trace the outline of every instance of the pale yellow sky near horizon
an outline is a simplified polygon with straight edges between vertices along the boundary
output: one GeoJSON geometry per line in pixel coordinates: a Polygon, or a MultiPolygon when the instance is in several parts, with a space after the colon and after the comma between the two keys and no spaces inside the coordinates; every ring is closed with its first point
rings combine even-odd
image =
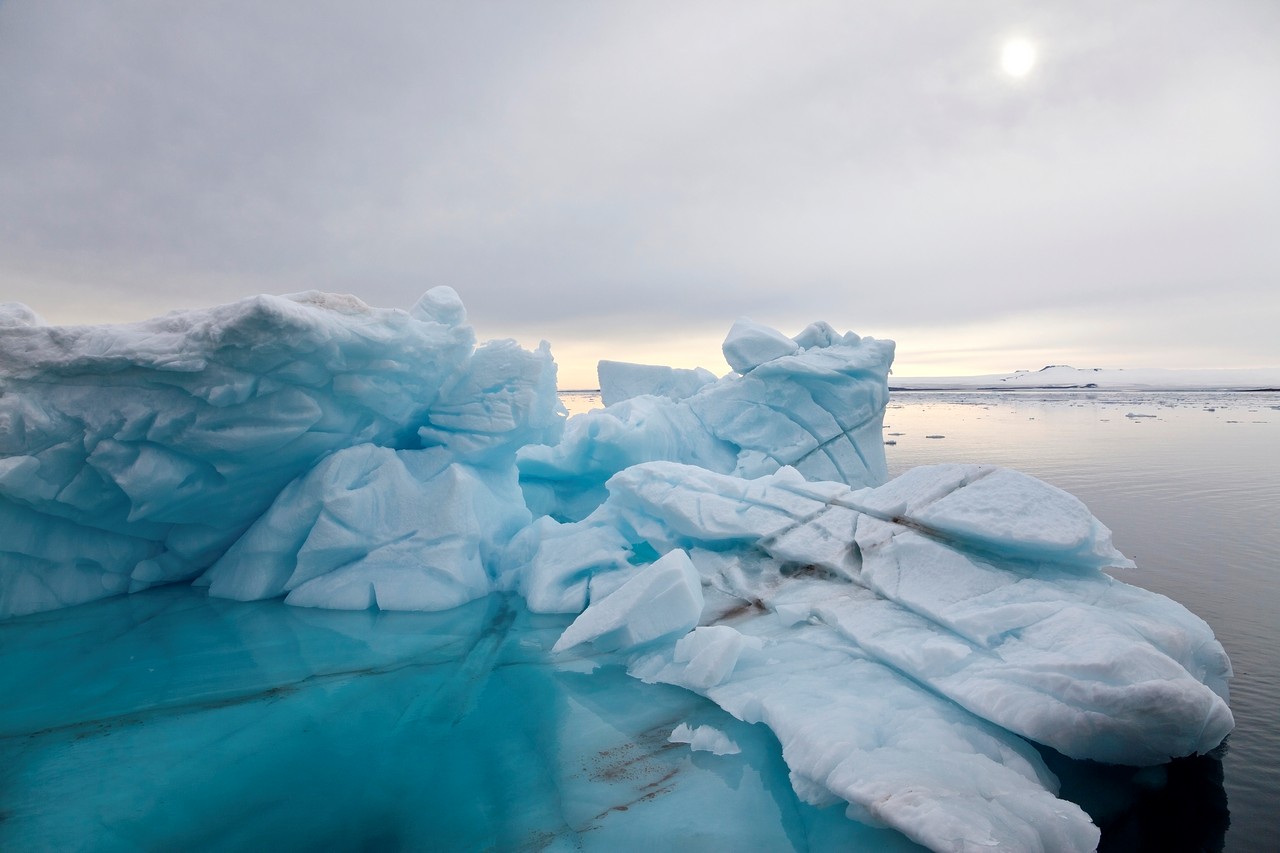
{"type": "MultiPolygon", "coordinates": [[[[1126,349],[1126,319],[1118,317],[1094,316],[1087,310],[997,317],[982,322],[944,326],[927,325],[887,328],[871,325],[851,329],[861,335],[896,341],[893,375],[901,377],[932,377],[1004,374],[1062,363],[1080,368],[1110,368],[1233,369],[1280,368],[1280,364],[1261,361],[1241,363],[1237,353],[1207,349],[1188,350],[1185,340],[1174,338],[1161,348],[1126,349]]],[[[558,386],[563,389],[593,389],[599,386],[595,368],[600,359],[686,368],[703,367],[720,376],[729,370],[720,346],[735,317],[727,317],[722,326],[681,333],[642,333],[634,329],[618,330],[614,335],[584,334],[576,329],[551,330],[541,337],[531,336],[519,329],[491,329],[477,322],[477,331],[481,339],[512,337],[528,348],[536,346],[542,338],[549,341],[558,366],[558,386]]],[[[797,334],[807,323],[790,323],[767,317],[752,317],[789,335],[797,334]]],[[[826,318],[840,333],[850,328],[831,318],[826,318]]]]}
{"type": "MultiPolygon", "coordinates": [[[[990,345],[1002,331],[998,322],[985,326],[942,332],[936,329],[905,330],[895,334],[867,333],[872,337],[893,339],[897,345],[892,375],[900,377],[933,377],[1005,374],[1021,370],[1037,370],[1050,364],[1066,364],[1081,368],[1115,368],[1132,369],[1157,367],[1180,369],[1243,368],[1280,368],[1277,364],[1199,363],[1178,362],[1176,345],[1171,345],[1164,362],[1144,351],[1141,358],[1120,349],[1098,350],[1066,346],[1048,337],[1039,345],[1026,341],[1026,329],[1011,339],[1020,342],[1004,347],[990,345]]],[[[730,370],[721,353],[722,333],[708,333],[647,341],[588,338],[548,338],[558,367],[558,386],[563,390],[598,389],[596,366],[600,359],[686,368],[702,367],[720,376],[730,370]]],[[[489,337],[513,337],[526,347],[535,347],[540,340],[512,332],[489,337]]],[[[801,328],[782,330],[794,334],[801,328]]]]}

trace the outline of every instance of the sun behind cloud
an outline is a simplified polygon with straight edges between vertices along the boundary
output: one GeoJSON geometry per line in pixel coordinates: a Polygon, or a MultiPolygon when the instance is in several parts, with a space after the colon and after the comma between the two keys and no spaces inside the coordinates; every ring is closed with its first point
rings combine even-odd
{"type": "Polygon", "coordinates": [[[1026,38],[1017,37],[1006,40],[1002,46],[1000,63],[1003,71],[1008,75],[1015,78],[1024,78],[1032,71],[1036,63],[1038,51],[1036,45],[1026,38]]]}

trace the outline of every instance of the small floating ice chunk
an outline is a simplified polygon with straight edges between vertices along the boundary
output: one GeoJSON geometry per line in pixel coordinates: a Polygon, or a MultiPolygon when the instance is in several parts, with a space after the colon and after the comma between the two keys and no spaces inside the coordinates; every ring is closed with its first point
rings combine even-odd
{"type": "Polygon", "coordinates": [[[680,723],[672,732],[667,740],[672,743],[688,744],[693,751],[707,751],[719,756],[741,753],[740,747],[726,735],[722,732],[709,725],[703,725],[692,728],[686,723],[680,723]]]}

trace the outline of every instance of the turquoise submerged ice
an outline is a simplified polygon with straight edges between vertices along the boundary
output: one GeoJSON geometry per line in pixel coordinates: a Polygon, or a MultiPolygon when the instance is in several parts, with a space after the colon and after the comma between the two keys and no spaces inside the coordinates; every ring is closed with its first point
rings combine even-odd
{"type": "MultiPolygon", "coordinates": [[[[601,371],[606,408],[564,422],[548,347],[530,353],[509,340],[478,345],[455,293],[438,287],[409,311],[373,309],[351,298],[314,293],[258,299],[121,327],[51,328],[17,305],[0,311],[0,615],[35,613],[167,583],[195,581],[219,607],[155,621],[177,647],[266,598],[315,609],[472,612],[486,596],[519,593],[532,613],[557,614],[553,654],[615,694],[700,695],[744,723],[762,723],[776,736],[795,797],[814,807],[842,804],[850,819],[894,830],[931,849],[1092,850],[1098,829],[1078,806],[1057,797],[1058,784],[1033,742],[1075,758],[1141,766],[1214,749],[1234,725],[1226,702],[1230,663],[1207,625],[1175,602],[1114,580],[1102,570],[1133,565],[1112,547],[1109,531],[1069,494],[1020,473],[978,464],[922,467],[886,483],[881,426],[893,345],[814,324],[795,337],[740,320],[724,342],[730,375],[612,363],[601,371]],[[638,681],[609,681],[622,666],[638,681]]],[[[733,763],[762,748],[740,729],[728,735],[692,720],[659,733],[733,763]]],[[[609,797],[563,779],[545,781],[583,813],[571,845],[589,845],[609,797]]],[[[23,800],[0,830],[15,845],[33,846],[49,808],[23,800]]],[[[298,680],[343,670],[343,647],[311,642],[298,680]]],[[[60,730],[65,712],[39,706],[3,735],[60,730]]],[[[57,817],[68,839],[129,832],[105,819],[79,826],[57,817]]],[[[383,702],[354,688],[342,700],[377,727],[383,702]]],[[[377,619],[361,628],[369,649],[406,642],[377,619]]],[[[507,628],[536,646],[549,627],[533,614],[507,628]]],[[[471,649],[462,670],[506,665],[471,649]]],[[[207,703],[243,688],[231,683],[201,689],[207,703]]],[[[32,628],[57,634],[60,614],[45,614],[32,628]]],[[[36,770],[6,783],[30,791],[38,777],[36,770]]],[[[289,675],[272,667],[271,690],[289,687],[289,675]]],[[[36,666],[10,650],[11,674],[36,666]]],[[[677,805],[652,815],[675,826],[677,805]]],[[[430,823],[416,823],[417,841],[430,842],[430,823]]],[[[429,654],[447,658],[453,645],[440,641],[429,654]]],[[[105,685],[124,663],[100,666],[105,685]]],[[[66,637],[80,636],[71,610],[66,637]]],[[[706,806],[691,794],[689,816],[706,806]]]]}

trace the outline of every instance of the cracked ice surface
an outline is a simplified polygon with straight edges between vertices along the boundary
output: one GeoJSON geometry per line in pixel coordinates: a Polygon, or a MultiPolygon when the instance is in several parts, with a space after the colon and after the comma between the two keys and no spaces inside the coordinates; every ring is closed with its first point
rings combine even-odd
{"type": "MultiPolygon", "coordinates": [[[[1073,757],[1143,766],[1213,749],[1233,726],[1226,702],[1230,663],[1206,624],[1173,601],[1114,580],[1102,570],[1133,565],[1113,548],[1109,531],[1072,495],[1017,472],[977,464],[921,467],[887,483],[881,431],[893,345],[815,324],[793,337],[740,320],[724,342],[731,375],[615,364],[604,370],[613,406],[562,423],[550,353],[502,341],[477,346],[456,293],[437,287],[408,312],[375,310],[352,298],[313,293],[257,299],[120,327],[50,328],[21,308],[0,309],[0,616],[46,610],[197,576],[214,599],[273,599],[326,609],[472,612],[491,591],[518,592],[533,613],[574,615],[568,627],[529,629],[527,638],[571,668],[631,671],[633,690],[691,690],[745,723],[762,723],[777,737],[792,789],[812,806],[842,803],[850,816],[937,849],[1086,850],[1097,844],[1098,831],[1080,808],[1057,797],[1058,784],[1031,741],[1073,757]]],[[[527,829],[555,845],[621,824],[610,816],[674,789],[664,769],[621,800],[605,781],[535,769],[521,784],[557,777],[557,792],[527,829]]],[[[183,689],[174,709],[241,707],[347,673],[340,647],[309,644],[308,663],[183,689]]],[[[74,695],[96,696],[87,709],[58,706],[57,692],[5,731],[2,746],[125,722],[154,706],[113,706],[113,677],[146,677],[118,658],[74,695]]],[[[510,620],[501,617],[461,652],[457,682],[468,683],[496,666],[510,620]]],[[[673,728],[695,745],[726,746],[693,721],[661,714],[645,723],[648,754],[667,747],[673,728]]],[[[57,770],[12,765],[10,783],[61,791],[57,770]]],[[[461,721],[476,698],[465,689],[428,716],[461,721]]],[[[685,793],[692,805],[653,812],[674,827],[709,797],[685,793]]],[[[746,725],[730,734],[746,755],[764,749],[746,725]]],[[[54,615],[29,617],[17,630],[60,631],[54,615]]],[[[387,711],[388,726],[417,715],[409,687],[405,706],[387,711]]],[[[221,602],[201,614],[227,615],[258,605],[221,602]]],[[[353,710],[373,701],[371,690],[347,690],[353,710]]],[[[24,801],[19,822],[38,820],[39,803],[24,801]]],[[[10,655],[19,676],[41,667],[10,655]]],[[[221,630],[202,615],[191,630],[221,630]]],[[[161,649],[172,640],[144,633],[161,649]]]]}
{"type": "MultiPolygon", "coordinates": [[[[666,462],[630,467],[609,481],[610,499],[585,520],[564,526],[590,538],[598,527],[629,531],[631,545],[669,554],[687,552],[706,589],[702,626],[656,651],[637,650],[631,671],[644,680],[677,684],[701,692],[742,720],[764,722],[779,735],[797,790],[812,803],[846,800],[854,817],[886,823],[934,849],[951,849],[956,837],[1011,850],[1093,849],[1097,832],[1082,811],[1053,797],[1057,783],[1018,734],[1077,758],[1143,765],[1214,748],[1234,725],[1225,699],[1230,662],[1206,625],[1172,600],[1110,579],[1098,566],[1129,564],[1110,544],[1110,534],[1068,494],[1028,477],[985,466],[936,465],[875,490],[809,483],[792,470],[749,481],[666,462]],[[1024,540],[1019,529],[993,524],[979,535],[966,524],[993,501],[986,483],[1000,483],[1031,529],[1061,518],[1058,531],[1024,540]],[[957,519],[966,522],[963,540],[947,539],[957,519]]],[[[564,637],[590,636],[599,614],[608,613],[613,632],[619,617],[607,594],[582,612],[564,637]]],[[[634,605],[643,620],[647,602],[634,605]]]]}

